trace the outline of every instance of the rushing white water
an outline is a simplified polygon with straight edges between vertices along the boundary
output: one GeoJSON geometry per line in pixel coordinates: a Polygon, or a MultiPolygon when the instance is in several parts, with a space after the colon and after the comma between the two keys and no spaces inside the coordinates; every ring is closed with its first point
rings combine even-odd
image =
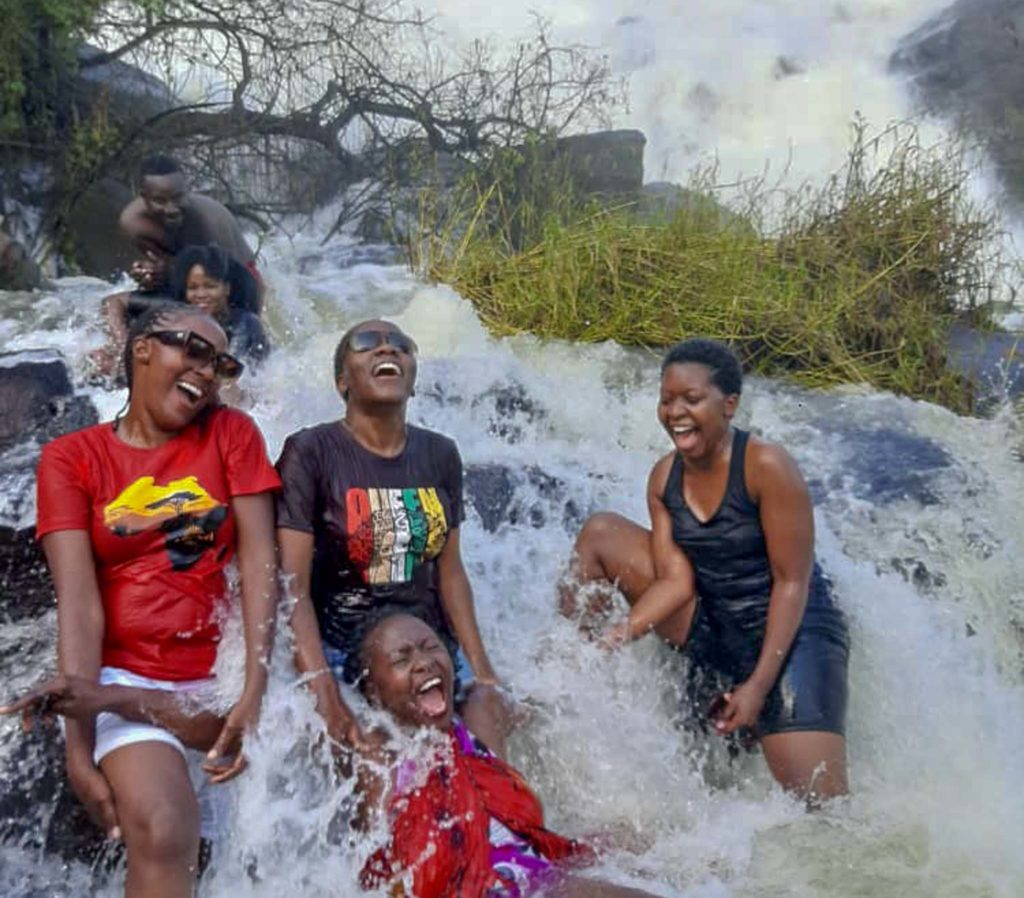
{"type": "Polygon", "coordinates": [[[809,3],[798,0],[719,0],[713,3],[694,3],[683,0],[587,0],[491,5],[483,16],[478,0],[435,0],[425,5],[438,11],[437,27],[456,44],[468,38],[527,33],[534,13],[551,21],[556,38],[583,43],[606,52],[612,72],[628,77],[629,106],[615,115],[616,126],[640,128],[648,138],[645,172],[648,180],[686,181],[695,165],[717,164],[720,184],[767,174],[768,184],[819,182],[843,163],[849,144],[851,122],[858,113],[876,130],[909,116],[905,86],[887,73],[888,58],[900,38],[948,5],[944,0],[849,0],[809,3]]]}
{"type": "MultiPolygon", "coordinates": [[[[757,754],[730,762],[722,746],[678,729],[678,662],[649,639],[610,658],[585,643],[554,613],[554,591],[580,520],[597,508],[614,508],[644,521],[644,485],[651,463],[668,447],[654,417],[658,359],[611,345],[586,347],[487,337],[470,307],[446,288],[421,285],[399,266],[346,265],[350,247],[340,240],[322,248],[313,230],[292,240],[274,236],[263,250],[275,295],[270,321],[278,349],[258,376],[247,379],[248,403],[274,455],[292,430],[341,414],[331,383],[331,355],[343,327],[366,316],[389,316],[416,337],[423,353],[412,419],[457,438],[474,487],[462,541],[485,639],[502,677],[533,711],[512,742],[512,758],[538,787],[553,825],[575,835],[613,826],[634,831],[639,851],[611,853],[595,872],[666,896],[1016,898],[1024,893],[1024,752],[1024,466],[1011,452],[1023,436],[1009,411],[986,420],[965,419],[933,406],[857,389],[818,394],[755,379],[744,393],[740,423],[786,445],[798,459],[817,497],[819,555],[850,618],[853,642],[848,723],[852,798],[812,816],[777,790],[757,754]],[[482,499],[481,481],[506,484],[511,492],[499,513],[482,499]]],[[[857,108],[878,125],[907,113],[902,88],[883,73],[894,40],[942,4],[920,0],[816,5],[731,0],[700,6],[666,3],[542,5],[562,34],[606,45],[619,71],[632,70],[630,123],[647,130],[649,175],[680,177],[691,162],[717,152],[725,176],[791,167],[802,177],[829,172],[842,157],[850,115],[857,108]],[[782,55],[805,71],[776,80],[772,69],[782,55]]],[[[317,720],[289,665],[287,640],[282,637],[250,771],[229,788],[234,816],[201,888],[210,897],[355,895],[354,876],[366,846],[352,845],[342,811],[349,790],[331,779],[315,742],[317,720]]],[[[100,343],[97,309],[107,285],[75,278],[40,296],[5,295],[0,330],[4,348],[59,347],[104,417],[113,416],[124,395],[83,384],[86,352],[100,343]]],[[[0,892],[14,897],[120,893],[121,881],[14,846],[0,847],[0,892]]],[[[51,650],[53,621],[0,627],[0,667],[12,692],[34,681],[51,650]]],[[[461,37],[476,31],[479,7],[460,0],[440,3],[445,28],[461,37]]],[[[488,9],[487,28],[520,26],[521,6],[488,9]]],[[[0,761],[14,757],[21,737],[14,721],[1,721],[0,761]]],[[[220,665],[228,683],[240,657],[236,622],[220,665]]],[[[32,520],[31,502],[14,507],[12,487],[0,510],[7,519],[32,520]]]]}
{"type": "MultiPolygon", "coordinates": [[[[270,247],[282,346],[250,387],[252,408],[274,454],[292,430],[340,414],[330,382],[330,357],[343,326],[370,313],[390,316],[416,337],[423,351],[413,418],[457,437],[469,470],[505,465],[515,489],[501,524],[488,533],[477,510],[471,510],[462,538],[486,640],[501,674],[535,712],[513,741],[513,756],[539,788],[554,824],[574,833],[623,826],[639,832],[644,851],[610,855],[598,872],[664,895],[1015,896],[1024,891],[1024,814],[1017,787],[1024,773],[1024,694],[1020,637],[1024,468],[1009,451],[1019,436],[1010,413],[988,420],[963,419],[930,405],[859,391],[818,394],[754,380],[743,398],[743,423],[792,448],[820,498],[818,551],[851,618],[853,638],[849,740],[853,798],[828,812],[810,816],[775,789],[757,755],[729,764],[722,748],[676,729],[678,663],[649,640],[610,659],[582,642],[553,611],[554,590],[581,514],[609,506],[643,519],[643,486],[650,463],[666,446],[654,417],[657,359],[610,345],[587,347],[487,338],[469,306],[445,288],[421,286],[399,267],[338,268],[339,247],[297,266],[310,246],[282,242],[270,247]]],[[[357,849],[335,817],[348,791],[331,783],[311,741],[316,718],[290,670],[282,642],[252,769],[231,789],[238,816],[203,885],[208,895],[351,895],[357,849]]],[[[68,281],[19,324],[9,319],[9,345],[60,345],[79,371],[96,332],[94,315],[103,284],[68,281]]],[[[75,893],[85,873],[46,861],[41,868],[16,852],[3,856],[8,895],[75,893]]],[[[120,394],[90,391],[108,415],[120,404],[120,394]]],[[[10,686],[26,684],[36,672],[15,666],[10,686]]],[[[25,635],[8,629],[1,640],[8,647],[25,635]]],[[[3,723],[4,744],[15,740],[13,723],[3,723]]]]}

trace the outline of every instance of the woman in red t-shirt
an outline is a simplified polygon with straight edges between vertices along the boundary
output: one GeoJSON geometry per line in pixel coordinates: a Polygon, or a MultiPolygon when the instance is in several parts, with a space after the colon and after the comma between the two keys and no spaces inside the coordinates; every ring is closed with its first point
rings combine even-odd
{"type": "Polygon", "coordinates": [[[124,354],[129,394],[127,411],[113,421],[60,437],[44,448],[37,475],[38,506],[37,529],[55,584],[58,602],[58,657],[62,675],[192,697],[209,682],[219,639],[218,622],[226,592],[224,569],[237,553],[246,646],[245,687],[225,719],[199,712],[185,735],[173,723],[182,713],[177,702],[139,722],[109,711],[92,718],[66,720],[66,761],[70,783],[95,820],[114,838],[123,838],[127,849],[127,896],[188,897],[193,892],[200,834],[200,805],[189,774],[195,750],[210,750],[203,766],[214,784],[232,777],[242,770],[241,737],[256,721],[265,687],[276,594],[272,493],[281,485],[255,424],[245,414],[218,404],[218,382],[238,376],[242,365],[225,352],[226,336],[215,320],[191,308],[169,303],[148,309],[133,324],[124,354]]]}

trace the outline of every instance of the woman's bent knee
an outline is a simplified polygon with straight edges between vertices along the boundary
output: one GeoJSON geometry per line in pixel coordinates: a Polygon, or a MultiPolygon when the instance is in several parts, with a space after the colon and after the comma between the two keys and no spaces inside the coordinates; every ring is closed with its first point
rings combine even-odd
{"type": "Polygon", "coordinates": [[[147,812],[133,814],[123,821],[126,844],[134,857],[140,855],[153,863],[193,865],[196,861],[199,841],[199,807],[193,802],[194,808],[185,803],[177,803],[152,808],[147,812]]]}

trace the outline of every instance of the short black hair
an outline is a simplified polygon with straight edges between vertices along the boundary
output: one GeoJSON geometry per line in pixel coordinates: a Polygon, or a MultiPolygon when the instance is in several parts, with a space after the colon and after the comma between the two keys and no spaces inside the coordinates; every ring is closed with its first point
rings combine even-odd
{"type": "Polygon", "coordinates": [[[726,395],[738,395],[742,392],[743,376],[742,368],[738,358],[729,347],[719,341],[703,338],[693,338],[678,343],[670,348],[662,361],[661,369],[662,375],[670,365],[693,363],[703,365],[709,369],[712,383],[726,395]]]}
{"type": "MultiPolygon", "coordinates": [[[[351,650],[346,654],[342,672],[343,679],[350,684],[356,684],[364,691],[367,685],[366,676],[368,672],[367,646],[370,635],[384,622],[396,616],[410,616],[421,621],[433,630],[450,655],[454,671],[457,667],[455,658],[457,649],[449,635],[419,607],[394,603],[386,603],[371,609],[350,631],[348,640],[351,650]]],[[[456,690],[458,685],[456,674],[456,690]]]]}
{"type": "Polygon", "coordinates": [[[178,173],[182,173],[182,169],[178,161],[169,155],[160,154],[156,154],[148,157],[142,161],[139,171],[139,175],[140,179],[150,176],[164,176],[178,173]]]}

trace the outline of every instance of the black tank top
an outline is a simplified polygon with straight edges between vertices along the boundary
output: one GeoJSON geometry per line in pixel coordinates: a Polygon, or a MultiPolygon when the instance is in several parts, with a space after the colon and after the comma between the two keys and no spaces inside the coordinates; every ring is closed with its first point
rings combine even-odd
{"type": "MultiPolygon", "coordinates": [[[[675,456],[666,484],[663,499],[671,517],[673,539],[683,550],[694,567],[702,611],[716,630],[749,637],[763,637],[772,582],[771,569],[758,507],[751,499],[745,486],[744,465],[749,433],[734,428],[733,444],[725,493],[718,508],[706,522],[701,522],[686,503],[683,492],[683,462],[680,454],[675,456]]],[[[832,603],[827,579],[815,561],[813,566],[807,606],[832,603]]]]}

